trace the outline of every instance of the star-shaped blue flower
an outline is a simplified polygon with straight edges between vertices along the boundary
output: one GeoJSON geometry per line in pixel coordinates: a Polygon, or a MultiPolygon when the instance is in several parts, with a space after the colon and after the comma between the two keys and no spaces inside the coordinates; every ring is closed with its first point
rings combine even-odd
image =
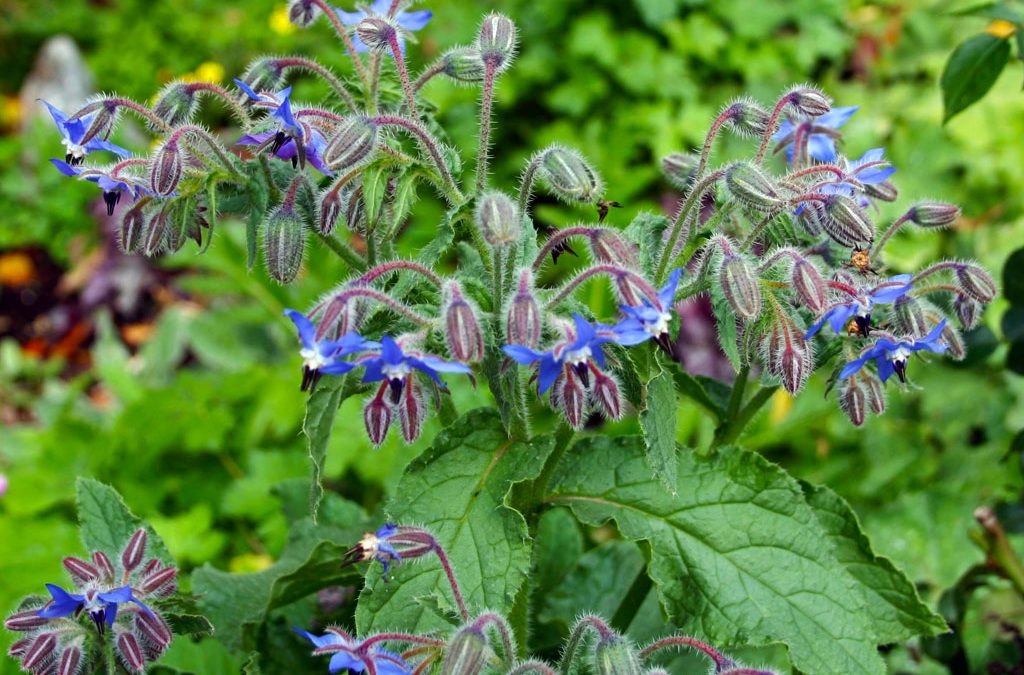
{"type": "Polygon", "coordinates": [[[944,353],[947,349],[947,345],[938,341],[947,323],[945,318],[924,337],[919,339],[906,339],[895,341],[885,338],[880,339],[871,347],[862,353],[861,357],[846,364],[840,373],[840,379],[845,379],[862,369],[867,362],[874,359],[879,377],[884,383],[895,373],[902,382],[906,382],[906,368],[909,357],[915,351],[930,351],[936,353],[944,353]]]}
{"type": "MultiPolygon", "coordinates": [[[[374,15],[386,15],[391,6],[391,0],[376,0],[371,4],[352,12],[346,11],[336,7],[335,10],[343,24],[347,26],[354,26],[367,17],[374,15]]],[[[399,11],[393,18],[402,29],[411,32],[418,31],[425,27],[432,17],[432,12],[428,10],[420,10],[416,11],[399,11]]],[[[370,49],[359,39],[358,35],[352,35],[353,46],[357,52],[365,52],[370,49]]],[[[398,40],[404,53],[404,42],[401,31],[399,31],[398,40]]]]}
{"type": "Polygon", "coordinates": [[[45,100],[39,99],[48,109],[53,120],[63,138],[62,143],[66,148],[65,161],[71,165],[80,165],[89,152],[97,150],[109,151],[123,158],[132,155],[130,151],[100,138],[95,137],[82,144],[82,138],[98,112],[91,113],[78,119],[69,119],[67,115],[45,100]]]}
{"type": "Polygon", "coordinates": [[[808,154],[812,158],[822,162],[834,162],[837,158],[834,134],[830,131],[842,127],[859,108],[859,106],[850,106],[834,108],[829,112],[810,121],[795,125],[791,120],[784,120],[776,133],[772,138],[785,144],[787,161],[792,164],[794,153],[794,141],[798,127],[803,127],[809,135],[807,141],[808,154]]]}
{"type": "Polygon", "coordinates": [[[808,341],[819,331],[827,320],[835,333],[840,334],[852,317],[856,321],[861,335],[868,336],[870,329],[870,319],[873,306],[880,304],[891,304],[911,290],[911,273],[894,276],[870,290],[847,302],[834,306],[809,328],[804,337],[808,341]]]}
{"type": "Polygon", "coordinates": [[[290,97],[292,90],[291,85],[273,95],[258,94],[242,80],[236,78],[234,82],[248,97],[261,106],[273,109],[272,117],[276,119],[280,130],[286,135],[292,138],[303,138],[303,129],[295,119],[291,109],[290,97]]]}
{"type": "Polygon", "coordinates": [[[407,354],[398,342],[390,336],[383,336],[380,341],[380,347],[378,352],[359,357],[354,365],[364,367],[363,382],[376,382],[386,380],[390,382],[394,402],[398,402],[404,382],[417,370],[426,375],[443,387],[444,383],[440,377],[440,373],[467,374],[472,372],[470,367],[462,363],[446,361],[438,357],[411,351],[407,354]]]}
{"type": "MultiPolygon", "coordinates": [[[[326,140],[322,133],[314,128],[310,128],[310,141],[303,146],[305,161],[322,173],[329,176],[334,175],[323,162],[322,156],[327,144],[326,140]]],[[[299,162],[299,151],[298,146],[294,139],[288,138],[273,154],[280,159],[291,160],[294,166],[299,162]]],[[[260,146],[269,141],[276,136],[275,132],[267,132],[245,135],[235,143],[241,145],[253,145],[260,146]]]]}
{"type": "Polygon", "coordinates": [[[147,613],[151,614],[151,610],[134,596],[130,585],[105,592],[93,590],[83,594],[72,594],[53,584],[45,584],[53,601],[38,611],[37,615],[44,618],[61,618],[76,614],[83,610],[87,611],[101,633],[113,625],[117,615],[119,605],[125,603],[134,603],[147,613]]]}
{"type": "Polygon", "coordinates": [[[666,284],[659,290],[656,304],[647,298],[642,298],[642,304],[637,306],[621,306],[622,312],[627,316],[613,328],[618,337],[617,341],[624,346],[631,346],[642,343],[650,339],[663,340],[668,334],[668,325],[672,317],[671,313],[676,292],[683,270],[677,269],[670,274],[666,284]]]}
{"type": "MultiPolygon", "coordinates": [[[[352,673],[363,673],[366,669],[366,663],[357,655],[359,646],[336,633],[330,632],[322,636],[317,636],[296,627],[294,630],[307,639],[316,647],[315,653],[333,653],[328,665],[329,672],[336,673],[345,670],[352,673]]],[[[399,656],[391,652],[375,647],[371,647],[365,657],[372,661],[378,675],[408,675],[411,671],[411,667],[399,656]]]]}
{"type": "MultiPolygon", "coordinates": [[[[63,174],[70,177],[80,177],[85,180],[95,183],[103,190],[103,196],[107,209],[107,214],[112,215],[123,194],[127,193],[133,200],[144,194],[154,196],[153,192],[143,185],[128,178],[116,177],[96,169],[79,167],[58,159],[51,159],[50,162],[63,174]]],[[[176,192],[165,196],[176,196],[176,192]]]]}
{"type": "Polygon", "coordinates": [[[601,348],[602,344],[619,342],[619,336],[613,327],[597,324],[592,324],[578,314],[574,314],[575,338],[557,345],[551,351],[539,352],[525,346],[517,345],[507,345],[502,348],[507,355],[519,364],[528,365],[539,362],[538,387],[541,395],[552,386],[565,367],[573,367],[586,384],[588,363],[592,360],[600,368],[605,368],[605,359],[601,348]]]}
{"type": "Polygon", "coordinates": [[[304,373],[302,391],[312,388],[322,374],[337,375],[348,373],[356,366],[352,363],[340,360],[344,357],[357,352],[379,348],[380,344],[367,340],[353,331],[338,340],[316,339],[316,326],[302,313],[288,308],[284,313],[294,324],[298,332],[301,345],[300,354],[303,360],[304,373]]]}
{"type": "MultiPolygon", "coordinates": [[[[874,148],[864,153],[862,157],[849,163],[847,171],[847,179],[823,184],[816,187],[814,191],[824,194],[839,194],[851,197],[858,196],[857,202],[863,207],[867,207],[870,202],[862,193],[864,185],[875,185],[883,183],[896,172],[896,168],[888,165],[884,158],[884,148],[874,148]]],[[[801,203],[794,213],[799,216],[807,207],[807,203],[801,203]]]]}

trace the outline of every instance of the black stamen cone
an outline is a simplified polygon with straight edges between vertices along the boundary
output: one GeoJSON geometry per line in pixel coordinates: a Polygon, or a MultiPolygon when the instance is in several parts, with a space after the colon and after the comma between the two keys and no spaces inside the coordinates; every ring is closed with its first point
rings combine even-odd
{"type": "Polygon", "coordinates": [[[391,402],[396,405],[400,402],[404,384],[404,380],[399,378],[394,378],[389,380],[389,385],[391,397],[391,402]]]}
{"type": "Polygon", "coordinates": [[[590,383],[588,363],[583,363],[573,364],[573,368],[585,388],[589,388],[590,383]]]}
{"type": "Polygon", "coordinates": [[[106,191],[103,194],[103,199],[106,206],[108,216],[112,216],[115,208],[121,198],[121,190],[117,190],[112,192],[106,191]]]}
{"type": "Polygon", "coordinates": [[[655,340],[656,344],[671,358],[675,361],[676,357],[673,343],[668,332],[663,332],[656,337],[655,340]]]}
{"type": "Polygon", "coordinates": [[[906,373],[907,361],[901,359],[893,362],[893,366],[896,373],[902,383],[906,383],[906,373]]]}
{"type": "Polygon", "coordinates": [[[304,392],[309,391],[311,394],[315,389],[322,375],[321,371],[303,367],[303,376],[300,390],[304,392]]]}
{"type": "Polygon", "coordinates": [[[94,623],[100,636],[104,636],[106,627],[105,620],[105,613],[103,609],[98,611],[90,611],[90,617],[94,623]]]}
{"type": "Polygon", "coordinates": [[[864,316],[856,316],[855,321],[861,336],[868,337],[871,329],[871,316],[869,314],[864,316]]]}
{"type": "Polygon", "coordinates": [[[278,131],[275,136],[273,143],[271,147],[272,153],[276,153],[284,144],[288,138],[286,134],[282,131],[278,131]]]}

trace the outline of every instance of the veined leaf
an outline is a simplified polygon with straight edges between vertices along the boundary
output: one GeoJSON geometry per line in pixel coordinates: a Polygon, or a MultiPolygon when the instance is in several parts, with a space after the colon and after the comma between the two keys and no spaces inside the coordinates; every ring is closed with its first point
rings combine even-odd
{"type": "Polygon", "coordinates": [[[174,564],[174,560],[159,535],[146,523],[132,513],[127,507],[119,493],[112,487],[93,479],[80,477],[76,484],[76,501],[82,541],[89,552],[101,551],[116,559],[135,531],[143,526],[147,531],[147,554],[158,558],[165,564],[174,564]]]}
{"type": "Polygon", "coordinates": [[[677,401],[672,375],[659,367],[656,375],[647,383],[646,408],[640,412],[640,423],[645,442],[647,460],[655,474],[670,491],[674,493],[677,487],[677,448],[675,439],[677,426],[677,401]]]}
{"type": "Polygon", "coordinates": [[[997,37],[988,33],[983,33],[974,36],[961,43],[952,53],[945,67],[941,79],[944,103],[944,123],[983,97],[993,85],[1009,59],[1011,49],[1009,39],[997,37]]]}

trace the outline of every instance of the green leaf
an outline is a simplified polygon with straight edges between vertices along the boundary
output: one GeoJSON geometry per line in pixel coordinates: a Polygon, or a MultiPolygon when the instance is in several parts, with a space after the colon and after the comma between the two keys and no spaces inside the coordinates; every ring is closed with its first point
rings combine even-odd
{"type": "Polygon", "coordinates": [[[532,577],[535,594],[545,594],[558,586],[576,565],[579,558],[583,553],[583,540],[578,524],[568,508],[556,508],[544,512],[538,522],[536,535],[532,577]]]}
{"type": "Polygon", "coordinates": [[[363,174],[362,182],[363,196],[366,212],[366,220],[368,227],[373,228],[381,214],[387,180],[383,167],[376,166],[367,169],[363,174]]]}
{"type": "Polygon", "coordinates": [[[818,522],[825,531],[837,559],[859,583],[867,601],[866,606],[878,640],[885,643],[901,642],[916,636],[932,636],[948,631],[945,621],[922,602],[912,582],[888,559],[875,554],[854,512],[842,498],[826,487],[815,487],[804,483],[804,492],[818,522]]]}
{"type": "Polygon", "coordinates": [[[992,87],[1010,57],[1010,43],[1008,39],[999,38],[987,33],[974,36],[961,43],[952,53],[945,67],[941,79],[945,112],[944,123],[977,101],[992,87]]]}
{"type": "MultiPolygon", "coordinates": [[[[529,443],[509,441],[496,410],[482,409],[468,413],[438,435],[432,446],[409,465],[386,511],[394,522],[420,525],[432,532],[448,555],[470,612],[485,608],[506,613],[529,570],[532,550],[524,517],[508,505],[508,493],[513,484],[536,477],[554,444],[550,435],[529,443]]],[[[415,564],[400,564],[392,569],[393,579],[386,583],[381,579],[379,565],[372,566],[357,606],[356,623],[360,635],[383,629],[420,633],[450,627],[435,612],[427,609],[419,599],[434,596],[440,599],[442,611],[454,606],[451,589],[436,557],[432,556],[415,564]]]]}
{"type": "Polygon", "coordinates": [[[161,538],[150,526],[132,513],[127,507],[119,493],[112,487],[89,478],[79,477],[76,483],[76,503],[82,541],[89,552],[103,551],[113,559],[118,556],[136,530],[143,527],[148,531],[147,553],[159,559],[166,565],[173,565],[174,561],[161,538]]]}
{"type": "Polygon", "coordinates": [[[1010,255],[1005,264],[1003,270],[1002,288],[1004,297],[1013,305],[1024,306],[1024,248],[1019,248],[1010,255]]]}
{"type": "Polygon", "coordinates": [[[558,465],[546,502],[569,505],[581,520],[595,526],[614,518],[622,534],[631,539],[648,541],[651,551],[649,571],[671,619],[685,630],[719,643],[767,644],[779,640],[788,644],[794,665],[804,672],[884,673],[862,592],[824,543],[827,539],[795,480],[759,455],[729,448],[707,458],[681,453],[677,495],[669,495],[649,473],[640,438],[595,438],[577,443],[558,465]]]}
{"type": "Polygon", "coordinates": [[[640,423],[645,442],[647,460],[654,473],[673,494],[677,488],[677,457],[676,436],[678,407],[672,375],[659,367],[658,372],[647,384],[646,406],[640,413],[640,423]]]}
{"type": "Polygon", "coordinates": [[[319,508],[324,495],[322,483],[323,468],[337,412],[344,400],[356,392],[358,384],[346,375],[323,378],[309,398],[303,423],[303,432],[306,436],[308,452],[312,465],[312,477],[310,493],[310,510],[313,520],[317,519],[319,508]]]}
{"type": "Polygon", "coordinates": [[[251,271],[256,262],[259,236],[258,229],[263,220],[267,210],[269,197],[265,180],[260,176],[253,176],[250,180],[249,190],[251,199],[246,224],[247,269],[251,271]]]}

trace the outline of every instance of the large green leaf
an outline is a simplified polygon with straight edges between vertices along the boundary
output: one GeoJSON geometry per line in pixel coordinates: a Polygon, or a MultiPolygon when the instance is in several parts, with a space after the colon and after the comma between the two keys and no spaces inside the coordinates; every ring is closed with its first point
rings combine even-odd
{"type": "MultiPolygon", "coordinates": [[[[554,444],[551,436],[528,443],[509,441],[497,411],[486,408],[468,413],[439,435],[430,449],[409,465],[386,511],[395,522],[423,526],[434,534],[447,553],[470,611],[486,608],[507,613],[530,568],[531,546],[524,517],[508,505],[508,493],[514,483],[537,477],[554,444]]],[[[443,610],[454,607],[450,588],[437,558],[431,557],[416,564],[400,564],[392,570],[393,579],[386,582],[381,578],[379,566],[372,566],[356,610],[356,623],[360,635],[383,629],[419,632],[450,627],[431,607],[438,602],[443,610]]]]}
{"type": "Polygon", "coordinates": [[[116,559],[135,531],[143,526],[147,531],[147,553],[169,565],[175,563],[162,540],[150,526],[132,513],[128,508],[120,495],[113,487],[89,478],[78,478],[76,485],[76,498],[81,538],[87,550],[91,552],[102,551],[108,554],[112,559],[116,559]]]}
{"type": "Polygon", "coordinates": [[[677,496],[668,494],[647,467],[641,440],[637,438],[593,438],[576,444],[559,463],[547,502],[569,505],[582,521],[595,525],[614,519],[625,537],[649,542],[651,553],[649,572],[673,621],[687,631],[721,644],[758,644],[782,641],[789,646],[794,664],[804,672],[880,673],[884,671],[863,590],[833,554],[825,531],[821,528],[798,483],[759,455],[729,448],[705,459],[686,452],[680,455],[677,496]]]}
{"type": "Polygon", "coordinates": [[[307,438],[308,453],[312,464],[312,477],[310,497],[310,509],[314,522],[317,518],[320,504],[324,494],[322,483],[323,468],[336,415],[342,403],[358,389],[356,379],[346,376],[324,377],[309,398],[302,430],[307,438]]]}
{"type": "Polygon", "coordinates": [[[980,99],[995,83],[1010,57],[1011,48],[1009,39],[997,37],[988,33],[981,33],[962,42],[952,53],[945,67],[941,79],[945,112],[943,121],[947,121],[980,99]]]}
{"type": "Polygon", "coordinates": [[[875,554],[853,511],[844,500],[828,488],[805,485],[805,494],[818,522],[825,530],[837,559],[860,584],[877,638],[881,642],[899,642],[915,636],[940,634],[948,630],[945,621],[922,602],[913,584],[890,560],[875,554]]]}
{"type": "Polygon", "coordinates": [[[656,475],[670,491],[674,492],[677,488],[677,449],[675,440],[676,434],[678,409],[675,389],[672,375],[659,367],[657,374],[647,384],[646,408],[640,412],[640,422],[645,442],[647,460],[656,475]]]}

